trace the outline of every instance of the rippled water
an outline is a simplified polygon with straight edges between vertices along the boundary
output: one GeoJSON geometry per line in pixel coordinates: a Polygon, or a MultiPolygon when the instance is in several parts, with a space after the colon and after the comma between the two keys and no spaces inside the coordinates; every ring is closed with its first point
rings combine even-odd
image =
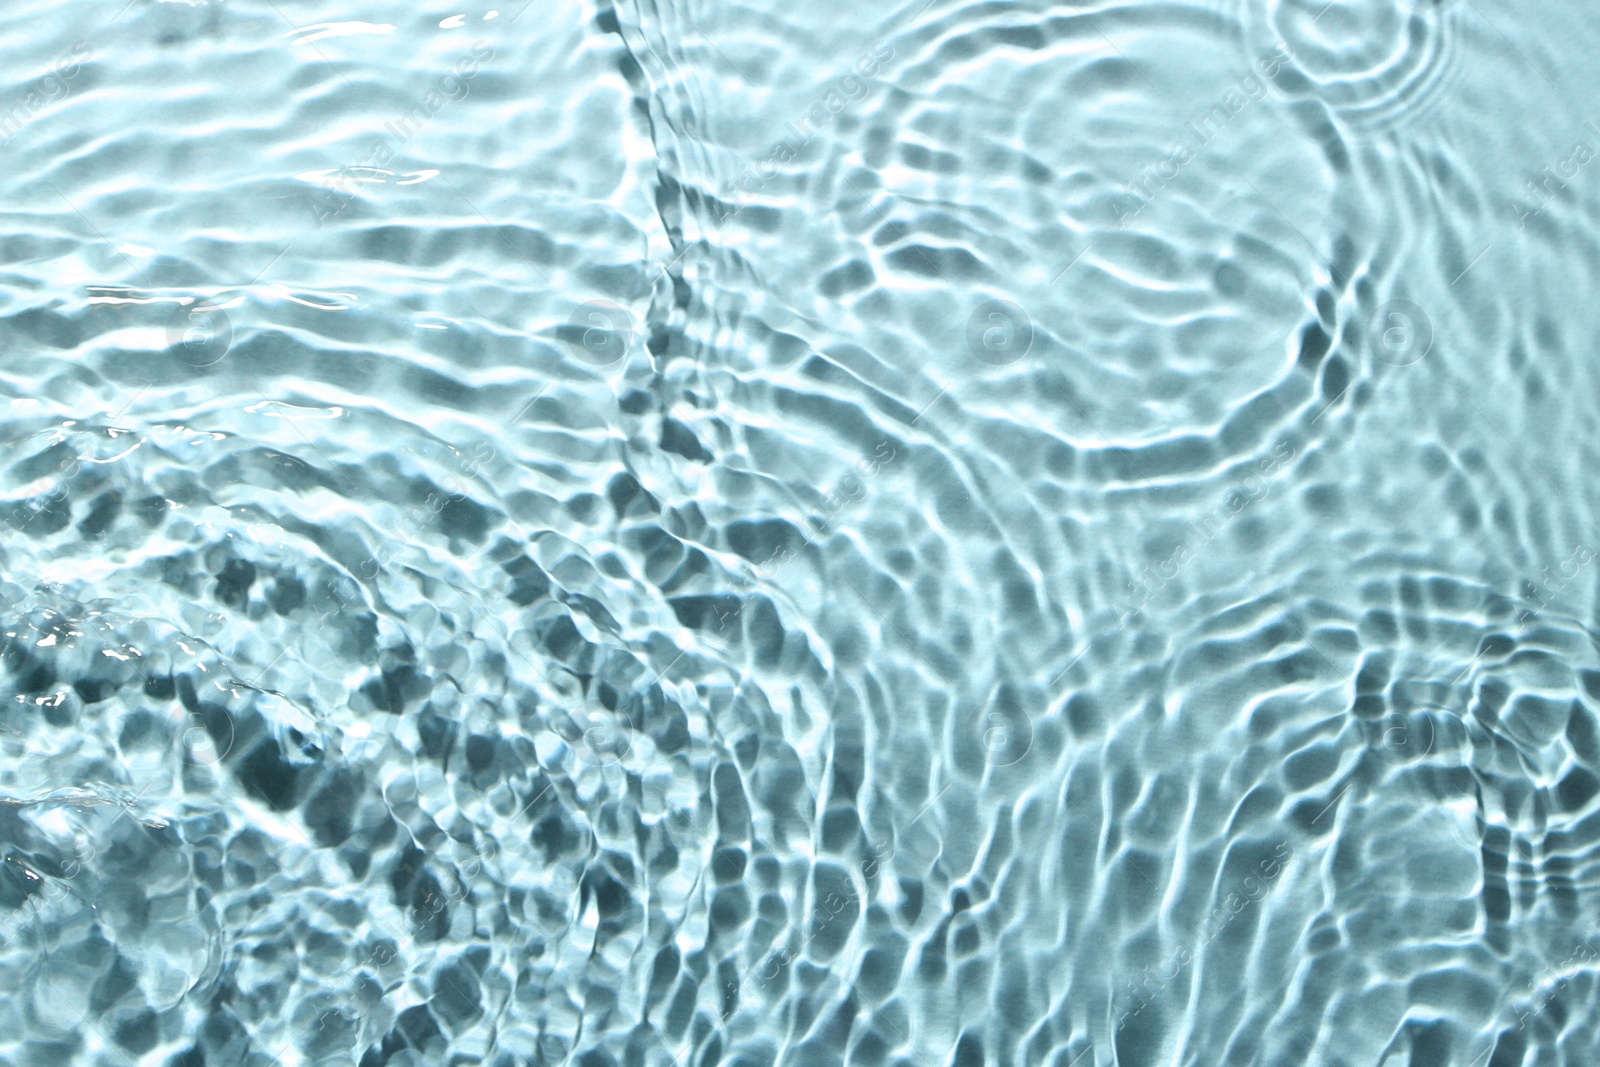
{"type": "Polygon", "coordinates": [[[1176,3],[530,4],[523,9],[265,0],[38,0],[0,13],[4,398],[0,798],[0,1062],[19,1065],[893,1065],[1472,1067],[1600,1063],[1600,592],[1596,336],[1600,22],[1573,0],[1522,9],[1497,0],[1180,0],[1176,3]]]}

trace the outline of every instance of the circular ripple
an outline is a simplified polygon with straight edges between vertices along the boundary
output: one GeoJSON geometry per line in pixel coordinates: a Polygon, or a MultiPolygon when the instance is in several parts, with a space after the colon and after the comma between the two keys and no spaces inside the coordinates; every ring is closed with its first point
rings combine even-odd
{"type": "Polygon", "coordinates": [[[1389,126],[1409,121],[1423,112],[1450,76],[1454,52],[1454,22],[1462,5],[1434,0],[1274,0],[1266,5],[1246,4],[1243,11],[1248,39],[1259,45],[1282,41],[1293,51],[1289,62],[1294,75],[1280,80],[1280,85],[1290,96],[1321,99],[1347,123],[1357,126],[1389,126]]]}
{"type": "Polygon", "coordinates": [[[896,93],[869,119],[862,154],[884,188],[874,275],[957,292],[956,314],[930,345],[959,352],[975,403],[1032,386],[1040,403],[1060,410],[1055,422],[1087,446],[1111,438],[1124,448],[1191,433],[1214,436],[1238,406],[1294,373],[1290,340],[1314,303],[1319,276],[1305,245],[1332,246],[1333,177],[1317,137],[1287,112],[1272,79],[1282,61],[1270,51],[1238,63],[1228,22],[1195,11],[1156,20],[1118,11],[998,21],[989,10],[963,9],[894,43],[896,93]],[[995,318],[1001,293],[1014,308],[995,318]]]}

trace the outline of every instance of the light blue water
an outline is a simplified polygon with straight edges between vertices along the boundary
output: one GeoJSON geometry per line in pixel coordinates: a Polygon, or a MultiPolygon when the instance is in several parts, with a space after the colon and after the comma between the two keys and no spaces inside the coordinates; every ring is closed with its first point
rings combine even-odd
{"type": "Polygon", "coordinates": [[[0,12],[0,520],[0,1062],[10,1065],[738,1065],[949,1067],[1495,1067],[1600,1064],[1600,433],[1596,238],[1600,231],[1600,20],[1575,0],[1182,0],[1172,3],[533,3],[502,8],[281,0],[39,0],[0,12]]]}

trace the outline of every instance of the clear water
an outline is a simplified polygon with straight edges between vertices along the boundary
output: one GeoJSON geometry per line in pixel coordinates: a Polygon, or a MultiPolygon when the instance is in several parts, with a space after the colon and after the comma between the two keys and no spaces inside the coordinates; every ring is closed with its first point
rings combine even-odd
{"type": "Polygon", "coordinates": [[[0,13],[3,671],[0,675],[0,1060],[15,1065],[900,1065],[1488,1067],[1600,1063],[1600,681],[1596,365],[1600,20],[1576,0],[1180,0],[1174,3],[542,3],[503,8],[275,0],[36,0],[0,13]]]}

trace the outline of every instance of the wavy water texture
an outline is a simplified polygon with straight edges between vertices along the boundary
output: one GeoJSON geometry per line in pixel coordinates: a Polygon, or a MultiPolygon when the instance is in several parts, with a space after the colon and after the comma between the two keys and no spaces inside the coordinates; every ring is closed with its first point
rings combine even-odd
{"type": "Polygon", "coordinates": [[[1595,512],[1594,236],[1600,217],[1594,20],[1572,2],[1523,12],[1464,0],[1198,0],[1065,4],[924,0],[890,9],[727,2],[304,8],[261,0],[51,0],[0,14],[5,446],[0,456],[0,1060],[35,1064],[929,1065],[1589,1065],[1600,1055],[1600,529],[1595,512]]]}

